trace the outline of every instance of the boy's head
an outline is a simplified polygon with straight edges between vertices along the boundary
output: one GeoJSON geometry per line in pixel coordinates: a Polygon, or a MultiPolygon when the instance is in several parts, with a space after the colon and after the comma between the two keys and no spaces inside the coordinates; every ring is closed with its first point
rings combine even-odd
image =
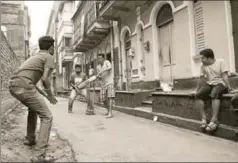
{"type": "Polygon", "coordinates": [[[103,64],[103,63],[105,59],[105,58],[104,54],[101,54],[101,53],[97,55],[98,62],[99,64],[103,64]]]}
{"type": "Polygon", "coordinates": [[[205,64],[209,64],[211,61],[215,59],[214,53],[212,49],[205,49],[200,52],[201,58],[202,63],[205,64]]]}
{"type": "Polygon", "coordinates": [[[80,73],[81,71],[81,65],[80,64],[76,64],[75,67],[75,71],[76,73],[80,73]]]}
{"type": "Polygon", "coordinates": [[[52,37],[48,36],[42,36],[44,37],[40,37],[38,41],[40,50],[47,50],[52,56],[54,53],[54,39],[52,37]]]}

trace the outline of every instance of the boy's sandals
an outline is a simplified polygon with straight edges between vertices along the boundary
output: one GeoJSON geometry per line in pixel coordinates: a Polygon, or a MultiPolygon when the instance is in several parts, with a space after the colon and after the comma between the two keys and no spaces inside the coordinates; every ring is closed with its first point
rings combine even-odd
{"type": "Polygon", "coordinates": [[[207,125],[207,120],[203,119],[201,123],[201,126],[199,126],[203,129],[206,129],[207,125]]]}
{"type": "Polygon", "coordinates": [[[87,110],[85,114],[88,115],[95,115],[94,110],[87,110]]]}
{"type": "Polygon", "coordinates": [[[216,122],[211,121],[206,128],[206,131],[211,132],[215,131],[217,129],[218,125],[218,123],[216,122]]]}

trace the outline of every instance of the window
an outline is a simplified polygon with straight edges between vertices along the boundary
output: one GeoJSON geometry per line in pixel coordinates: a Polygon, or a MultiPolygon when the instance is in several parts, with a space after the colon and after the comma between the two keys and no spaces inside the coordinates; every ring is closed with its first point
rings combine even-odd
{"type": "Polygon", "coordinates": [[[195,29],[196,49],[196,53],[199,54],[199,52],[205,48],[205,42],[204,27],[203,10],[203,5],[202,1],[194,1],[194,17],[195,29]]]}
{"type": "Polygon", "coordinates": [[[131,48],[131,43],[129,31],[127,31],[125,35],[125,49],[127,49],[131,48]]]}
{"type": "Polygon", "coordinates": [[[157,17],[156,24],[159,28],[160,27],[166,24],[171,22],[172,20],[173,22],[173,14],[171,6],[169,4],[165,4],[160,10],[157,17]]]}
{"type": "Polygon", "coordinates": [[[71,40],[73,39],[66,37],[65,38],[65,46],[67,47],[71,46],[71,40]]]}

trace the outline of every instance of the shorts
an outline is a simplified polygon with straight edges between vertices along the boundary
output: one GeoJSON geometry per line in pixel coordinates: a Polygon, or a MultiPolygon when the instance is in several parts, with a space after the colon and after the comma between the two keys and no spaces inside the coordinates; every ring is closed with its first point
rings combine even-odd
{"type": "Polygon", "coordinates": [[[114,98],[115,96],[115,92],[114,85],[112,84],[108,84],[110,85],[103,86],[101,89],[101,101],[105,101],[109,98],[114,98]]]}
{"type": "Polygon", "coordinates": [[[80,89],[80,91],[78,92],[74,89],[72,89],[70,93],[70,97],[71,99],[75,99],[77,95],[78,96],[79,95],[83,97],[84,98],[88,97],[87,96],[87,89],[80,89]]]}
{"type": "Polygon", "coordinates": [[[196,98],[199,99],[204,100],[208,100],[209,98],[214,99],[219,99],[223,96],[221,95],[224,94],[228,92],[227,86],[226,88],[223,84],[213,85],[206,84],[204,85],[200,88],[196,94],[196,98]]]}

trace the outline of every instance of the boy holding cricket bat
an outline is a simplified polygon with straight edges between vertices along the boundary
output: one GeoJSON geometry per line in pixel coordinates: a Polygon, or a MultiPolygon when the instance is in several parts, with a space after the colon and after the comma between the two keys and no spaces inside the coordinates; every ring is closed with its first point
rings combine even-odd
{"type": "Polygon", "coordinates": [[[86,80],[86,75],[82,72],[81,67],[81,65],[77,64],[75,66],[75,72],[71,75],[70,80],[70,84],[72,87],[68,104],[68,113],[72,113],[73,104],[75,99],[77,96],[78,95],[82,95],[80,96],[84,97],[87,102],[87,106],[86,115],[95,115],[92,101],[89,95],[89,90],[87,88],[87,84],[88,86],[89,82],[90,81],[86,80]]]}

